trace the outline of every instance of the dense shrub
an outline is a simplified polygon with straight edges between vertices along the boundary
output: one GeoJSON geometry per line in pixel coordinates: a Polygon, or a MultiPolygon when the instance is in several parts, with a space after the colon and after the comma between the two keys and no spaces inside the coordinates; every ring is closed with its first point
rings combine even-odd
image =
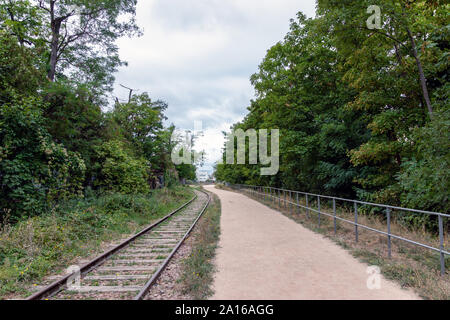
{"type": "MultiPolygon", "coordinates": [[[[415,157],[404,163],[402,167],[403,171],[398,176],[399,183],[402,189],[402,194],[401,198],[403,206],[427,210],[448,213],[450,209],[448,194],[450,187],[450,110],[444,112],[436,113],[432,121],[426,126],[418,129],[414,131],[415,149],[415,157]]],[[[416,219],[420,223],[422,219],[415,215],[416,219]]]]}
{"type": "Polygon", "coordinates": [[[146,160],[133,155],[131,151],[127,149],[124,143],[116,140],[107,142],[102,145],[99,151],[100,165],[101,165],[99,181],[97,181],[97,185],[105,189],[127,194],[136,193],[145,193],[149,191],[148,178],[148,166],[146,160]]]}
{"type": "Polygon", "coordinates": [[[31,216],[43,213],[48,207],[51,202],[69,197],[80,191],[84,178],[85,164],[78,154],[68,151],[61,145],[54,142],[44,126],[44,120],[41,114],[40,109],[42,103],[38,98],[19,99],[13,103],[1,105],[0,114],[0,206],[2,210],[0,214],[2,219],[7,215],[11,216],[12,220],[16,220],[22,217],[31,216]]]}

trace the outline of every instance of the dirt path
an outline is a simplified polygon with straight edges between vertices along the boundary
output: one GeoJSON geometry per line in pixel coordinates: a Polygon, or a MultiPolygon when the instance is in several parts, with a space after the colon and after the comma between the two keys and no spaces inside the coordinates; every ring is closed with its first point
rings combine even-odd
{"type": "Polygon", "coordinates": [[[410,291],[403,290],[396,284],[381,278],[380,289],[368,289],[367,282],[370,276],[367,272],[368,266],[355,259],[345,250],[324,237],[307,229],[275,211],[243,195],[232,192],[216,189],[212,186],[207,186],[206,189],[217,194],[222,202],[221,235],[216,261],[218,270],[214,281],[215,299],[259,300],[268,299],[285,299],[289,300],[298,299],[314,300],[319,299],[385,299],[389,300],[406,299],[420,299],[417,295],[410,291]]]}

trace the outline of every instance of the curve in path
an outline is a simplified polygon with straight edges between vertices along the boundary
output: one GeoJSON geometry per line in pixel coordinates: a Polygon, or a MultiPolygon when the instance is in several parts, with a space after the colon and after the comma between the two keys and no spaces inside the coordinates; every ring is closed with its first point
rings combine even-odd
{"type": "Polygon", "coordinates": [[[243,300],[275,300],[284,299],[289,300],[356,299],[375,300],[382,299],[391,300],[420,299],[413,291],[401,289],[399,285],[381,277],[380,289],[368,289],[367,282],[370,276],[367,272],[368,265],[360,262],[351,256],[347,251],[323,236],[307,229],[279,213],[241,194],[217,189],[212,186],[206,186],[207,190],[218,195],[222,204],[221,235],[216,260],[217,271],[214,281],[214,300],[230,299],[243,300]]]}

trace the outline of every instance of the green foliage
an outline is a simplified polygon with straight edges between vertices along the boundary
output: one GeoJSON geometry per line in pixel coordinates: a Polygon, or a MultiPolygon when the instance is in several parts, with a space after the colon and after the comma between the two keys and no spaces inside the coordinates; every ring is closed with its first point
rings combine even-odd
{"type": "Polygon", "coordinates": [[[163,113],[167,108],[167,104],[161,101],[153,101],[146,92],[140,95],[133,95],[128,103],[116,103],[113,114],[113,117],[123,130],[123,135],[130,141],[134,141],[136,144],[140,144],[143,148],[148,141],[150,136],[154,136],[157,132],[163,128],[162,121],[166,119],[163,113]]]}
{"type": "Polygon", "coordinates": [[[402,190],[401,200],[403,205],[410,207],[446,213],[450,211],[450,207],[448,199],[448,191],[450,187],[450,110],[445,110],[445,112],[436,113],[432,121],[424,127],[418,128],[413,133],[415,143],[415,157],[402,164],[402,170],[398,176],[399,183],[402,190]]]}
{"type": "MultiPolygon", "coordinates": [[[[218,180],[234,183],[261,184],[382,203],[407,206],[422,209],[448,212],[448,147],[449,47],[448,4],[443,1],[424,1],[405,2],[379,1],[382,14],[382,29],[367,29],[367,8],[374,3],[366,1],[319,0],[315,19],[308,19],[301,13],[292,21],[290,30],[284,39],[269,49],[258,70],[251,78],[257,97],[252,101],[246,118],[230,129],[280,129],[280,172],[274,177],[260,177],[258,165],[217,165],[215,174],[218,180]]],[[[415,214],[404,216],[409,224],[430,226],[435,222],[415,214]]]]}
{"type": "Polygon", "coordinates": [[[148,165],[145,159],[134,156],[130,150],[128,150],[124,143],[116,140],[107,142],[102,145],[98,153],[101,168],[100,171],[100,176],[97,185],[108,190],[127,194],[136,193],[145,193],[149,191],[149,187],[147,182],[148,178],[148,165]]]}
{"type": "Polygon", "coordinates": [[[25,96],[34,94],[43,78],[42,76],[36,68],[36,57],[30,49],[20,46],[14,38],[5,31],[0,30],[0,105],[9,102],[14,96],[19,95],[25,96]]]}
{"type": "Polygon", "coordinates": [[[170,188],[179,184],[179,179],[178,172],[175,170],[166,170],[164,174],[164,184],[165,186],[170,188]]]}
{"type": "Polygon", "coordinates": [[[102,142],[103,124],[103,115],[101,109],[98,104],[95,104],[95,96],[85,86],[61,82],[59,83],[49,83],[43,94],[46,103],[44,113],[46,128],[52,136],[55,141],[62,144],[69,150],[79,153],[86,164],[88,170],[86,174],[89,182],[93,174],[93,168],[97,160],[96,150],[102,142]]]}
{"type": "Polygon", "coordinates": [[[445,40],[446,25],[445,18],[448,13],[448,5],[438,2],[418,1],[407,3],[384,1],[377,3],[381,8],[382,16],[382,30],[369,30],[365,24],[368,17],[366,10],[372,3],[368,1],[346,2],[331,0],[320,0],[318,8],[318,17],[324,19],[333,39],[334,44],[344,60],[346,70],[343,79],[347,85],[355,91],[356,95],[347,105],[347,109],[354,112],[364,111],[370,133],[369,141],[353,148],[349,153],[352,164],[362,173],[353,180],[359,196],[364,200],[401,205],[402,192],[395,177],[402,171],[403,161],[408,161],[415,157],[413,128],[424,126],[432,115],[432,110],[442,103],[443,87],[447,81],[444,70],[448,69],[448,61],[445,57],[449,39],[445,40]],[[427,98],[423,89],[424,84],[431,99],[430,105],[426,102],[427,98]],[[417,81],[423,76],[427,82],[417,81]]]}
{"type": "Polygon", "coordinates": [[[0,27],[9,28],[21,44],[26,44],[40,51],[40,55],[45,63],[45,71],[51,81],[55,80],[55,75],[60,79],[67,77],[90,86],[91,91],[95,92],[100,96],[111,90],[114,79],[113,75],[117,68],[125,64],[118,56],[118,48],[115,42],[118,38],[125,36],[140,35],[135,19],[136,1],[96,0],[63,0],[53,1],[23,0],[9,1],[1,0],[0,5],[0,27]]]}
{"type": "Polygon", "coordinates": [[[196,179],[196,168],[194,165],[186,164],[180,164],[182,165],[177,165],[176,168],[177,171],[180,179],[184,179],[193,181],[194,180],[196,179]]]}
{"type": "Polygon", "coordinates": [[[34,284],[40,283],[43,277],[67,266],[80,256],[86,258],[95,253],[103,252],[102,241],[110,241],[140,231],[143,227],[162,217],[192,198],[192,191],[187,188],[179,188],[156,190],[150,195],[129,195],[115,194],[85,199],[74,199],[63,203],[52,211],[38,217],[31,218],[13,225],[2,225],[0,229],[0,297],[3,298],[9,293],[29,294],[29,289],[34,284]]]}
{"type": "Polygon", "coordinates": [[[54,143],[44,126],[44,119],[40,111],[42,104],[40,100],[33,98],[17,100],[11,104],[3,104],[0,110],[0,178],[1,193],[0,204],[3,209],[1,213],[3,217],[7,212],[13,220],[43,213],[53,201],[66,198],[73,194],[80,192],[82,183],[84,179],[85,164],[78,154],[67,150],[62,145],[54,143]]]}
{"type": "MultiPolygon", "coordinates": [[[[103,1],[99,7],[91,1],[50,1],[38,6],[38,1],[0,1],[0,187],[0,220],[7,216],[13,221],[44,213],[61,200],[83,195],[83,187],[87,188],[85,194],[101,189],[106,192],[145,193],[157,185],[155,181],[168,170],[176,170],[170,160],[170,152],[176,144],[170,140],[174,127],[165,129],[163,125],[167,104],[161,101],[152,101],[148,94],[133,95],[127,104],[116,103],[114,111],[104,114],[102,110],[105,93],[113,81],[113,72],[120,63],[114,40],[123,35],[138,32],[134,19],[136,2],[103,1]],[[54,37],[58,26],[49,22],[64,16],[59,22],[62,29],[71,24],[65,37],[59,36],[58,57],[56,63],[57,81],[49,81],[44,77],[48,74],[52,56],[49,52],[49,40],[54,37]],[[117,18],[122,14],[128,14],[133,18],[127,21],[117,18]],[[53,11],[53,19],[43,7],[53,11]],[[100,44],[108,52],[98,50],[100,44]]],[[[177,172],[173,173],[172,185],[177,183],[177,172]]],[[[187,176],[191,173],[189,169],[182,167],[187,176]]]]}
{"type": "Polygon", "coordinates": [[[291,29],[283,41],[271,48],[261,64],[257,73],[252,76],[252,82],[256,90],[257,98],[251,105],[249,114],[243,122],[236,125],[233,129],[256,129],[277,128],[281,130],[280,140],[280,173],[274,177],[260,178],[258,169],[253,166],[238,166],[218,165],[216,176],[219,180],[225,180],[230,182],[268,184],[317,192],[350,196],[354,194],[352,188],[353,179],[360,173],[352,167],[347,151],[367,140],[368,136],[367,123],[362,112],[352,112],[344,107],[355,95],[341,80],[344,74],[343,61],[334,49],[332,40],[323,29],[322,20],[308,19],[300,13],[297,20],[291,22],[291,29]]]}

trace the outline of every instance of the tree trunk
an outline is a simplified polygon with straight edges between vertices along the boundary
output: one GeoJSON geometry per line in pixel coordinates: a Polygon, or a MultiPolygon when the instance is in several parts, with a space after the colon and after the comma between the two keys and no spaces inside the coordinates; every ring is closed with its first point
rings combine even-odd
{"type": "Polygon", "coordinates": [[[60,33],[61,23],[61,19],[55,19],[54,11],[54,7],[55,1],[51,1],[50,4],[51,26],[52,36],[50,47],[50,59],[49,64],[48,79],[53,82],[55,80],[56,66],[58,58],[58,49],[60,33]]]}
{"type": "Polygon", "coordinates": [[[423,69],[422,64],[419,58],[415,40],[409,28],[406,28],[411,42],[412,48],[412,52],[417,64],[419,73],[422,90],[424,99],[427,106],[430,118],[432,118],[433,114],[433,110],[431,102],[429,96],[429,94],[427,86],[427,82],[423,69]]]}
{"type": "MultiPolygon", "coordinates": [[[[55,77],[57,60],[58,50],[57,51],[59,42],[58,41],[59,37],[59,33],[56,32],[52,30],[51,50],[50,61],[50,68],[48,72],[48,76],[49,80],[54,81],[55,77]]],[[[53,25],[52,28],[53,30],[53,25]]]]}

